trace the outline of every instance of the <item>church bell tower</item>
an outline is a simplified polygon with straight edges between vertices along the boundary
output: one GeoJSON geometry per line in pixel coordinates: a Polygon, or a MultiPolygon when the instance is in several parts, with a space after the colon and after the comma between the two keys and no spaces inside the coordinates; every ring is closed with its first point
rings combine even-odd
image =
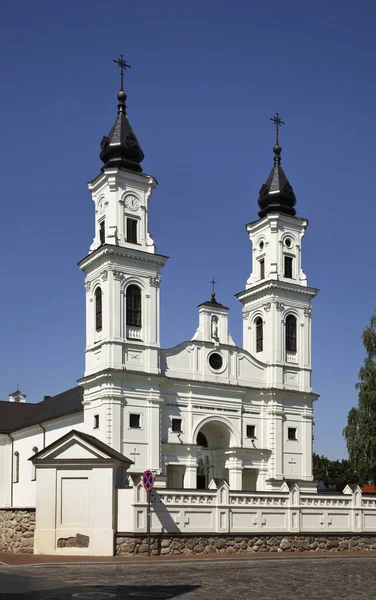
{"type": "MultiPolygon", "coordinates": [[[[129,382],[136,372],[157,376],[160,372],[159,358],[160,338],[160,272],[168,257],[158,255],[149,230],[149,207],[152,193],[157,184],[153,177],[143,172],[141,164],[144,158],[144,153],[128,119],[126,105],[127,96],[124,91],[123,80],[124,71],[129,66],[122,56],[115,62],[120,66],[121,80],[116,119],[108,135],[102,138],[100,156],[103,165],[100,174],[88,184],[94,204],[94,238],[87,257],[78,264],[85,274],[86,302],[86,345],[85,376],[80,382],[84,388],[85,421],[89,432],[94,428],[98,437],[118,450],[123,451],[124,423],[129,421],[124,415],[124,409],[131,401],[127,386],[133,389],[129,382]]],[[[149,411],[150,423],[158,433],[159,423],[154,424],[153,411],[149,411]]],[[[154,391],[150,391],[146,396],[152,403],[154,391]]],[[[145,456],[145,462],[153,466],[153,461],[145,456]]],[[[155,393],[157,405],[159,400],[159,392],[155,393]]],[[[145,417],[141,427],[147,426],[145,417]]],[[[139,409],[135,409],[134,414],[141,414],[139,409]]],[[[156,457],[160,454],[151,447],[156,457]]]]}
{"type": "Polygon", "coordinates": [[[279,128],[283,123],[277,114],[272,119],[276,127],[276,143],[274,147],[274,164],[266,183],[262,186],[259,195],[259,220],[249,223],[246,228],[252,243],[252,272],[246,283],[246,290],[236,295],[243,306],[243,347],[261,361],[268,365],[267,382],[271,387],[284,387],[307,392],[311,390],[311,302],[317,293],[316,289],[308,287],[307,278],[302,269],[302,240],[309,222],[295,214],[296,196],[281,166],[281,147],[279,143],[279,128]]]}

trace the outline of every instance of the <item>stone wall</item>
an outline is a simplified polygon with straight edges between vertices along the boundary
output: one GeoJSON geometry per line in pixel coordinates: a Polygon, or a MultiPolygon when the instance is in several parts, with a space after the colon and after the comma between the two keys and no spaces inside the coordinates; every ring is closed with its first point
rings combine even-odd
{"type": "Polygon", "coordinates": [[[35,521],[35,509],[0,509],[0,552],[15,553],[26,553],[33,554],[35,521]]]}
{"type": "MultiPolygon", "coordinates": [[[[225,536],[201,535],[168,535],[151,536],[151,555],[224,554],[266,552],[330,552],[376,550],[376,532],[372,535],[363,534],[359,535],[296,535],[292,534],[280,535],[265,534],[257,535],[229,535],[225,536]]],[[[134,536],[118,534],[116,538],[116,555],[146,554],[148,550],[147,543],[147,537],[134,536]]]]}

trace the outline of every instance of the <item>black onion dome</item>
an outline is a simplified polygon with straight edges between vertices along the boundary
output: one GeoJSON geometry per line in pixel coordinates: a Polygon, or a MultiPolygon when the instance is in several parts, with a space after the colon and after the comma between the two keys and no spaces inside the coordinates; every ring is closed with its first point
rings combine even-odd
{"type": "Polygon", "coordinates": [[[140,164],[144,158],[144,153],[134,133],[126,115],[126,106],[125,102],[127,97],[124,91],[120,90],[117,97],[119,101],[117,118],[108,136],[104,136],[101,142],[101,147],[100,158],[104,164],[103,168],[120,167],[137,172],[142,172],[142,168],[140,164]]]}
{"type": "Polygon", "coordinates": [[[273,167],[266,182],[261,188],[259,194],[258,202],[260,209],[258,214],[261,219],[268,214],[274,212],[286,214],[292,216],[296,216],[296,211],[294,207],[296,203],[296,198],[293,189],[288,180],[281,166],[281,146],[277,143],[273,149],[275,154],[273,167]]]}

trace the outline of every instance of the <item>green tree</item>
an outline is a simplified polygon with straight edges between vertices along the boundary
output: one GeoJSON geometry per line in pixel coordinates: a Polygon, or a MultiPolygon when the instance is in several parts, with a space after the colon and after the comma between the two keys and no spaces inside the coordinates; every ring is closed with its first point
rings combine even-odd
{"type": "Polygon", "coordinates": [[[322,455],[313,454],[313,476],[316,481],[322,481],[327,487],[330,485],[343,485],[348,484],[361,483],[359,476],[353,468],[349,460],[345,459],[332,461],[322,455]]]}
{"type": "Polygon", "coordinates": [[[352,408],[349,412],[347,425],[342,432],[345,437],[351,465],[358,474],[363,483],[376,484],[376,361],[376,312],[370,318],[370,323],[363,332],[362,339],[366,354],[363,365],[359,372],[359,380],[355,387],[359,390],[358,401],[358,406],[352,408]]]}

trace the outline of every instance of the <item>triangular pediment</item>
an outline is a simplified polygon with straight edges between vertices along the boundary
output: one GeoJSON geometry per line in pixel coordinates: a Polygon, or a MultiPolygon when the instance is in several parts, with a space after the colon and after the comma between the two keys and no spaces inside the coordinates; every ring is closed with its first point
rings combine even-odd
{"type": "Polygon", "coordinates": [[[61,461],[65,462],[80,461],[91,462],[107,460],[106,461],[114,460],[129,464],[133,462],[100,440],[82,432],[73,430],[63,436],[30,458],[33,463],[39,464],[45,462],[61,461]]]}

